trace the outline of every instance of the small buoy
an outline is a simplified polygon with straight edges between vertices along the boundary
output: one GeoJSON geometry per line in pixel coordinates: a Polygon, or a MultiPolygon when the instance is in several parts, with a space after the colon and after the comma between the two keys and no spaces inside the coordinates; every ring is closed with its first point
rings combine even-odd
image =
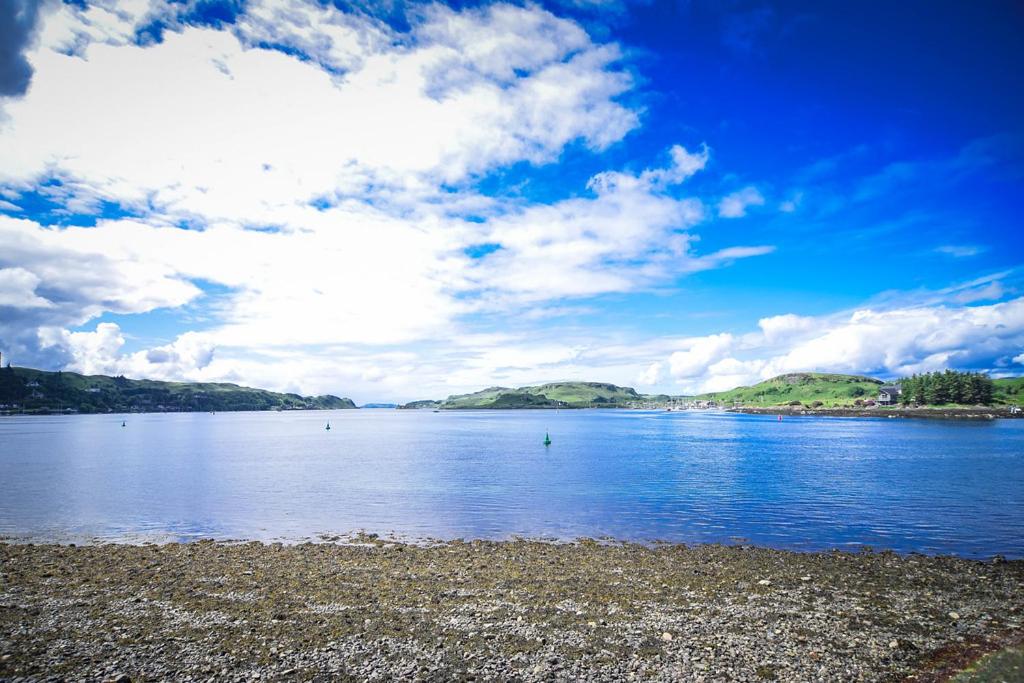
{"type": "Polygon", "coordinates": [[[126,427],[126,423],[123,421],[121,426],[124,427],[126,427]]]}
{"type": "Polygon", "coordinates": [[[330,426],[329,422],[328,422],[325,428],[328,432],[329,431],[331,430],[331,426],[330,426]]]}
{"type": "Polygon", "coordinates": [[[549,446],[551,444],[551,440],[548,432],[546,432],[545,437],[544,444],[545,446],[549,446]]]}
{"type": "Polygon", "coordinates": [[[782,421],[783,419],[782,415],[780,415],[782,414],[778,415],[778,421],[782,421]]]}

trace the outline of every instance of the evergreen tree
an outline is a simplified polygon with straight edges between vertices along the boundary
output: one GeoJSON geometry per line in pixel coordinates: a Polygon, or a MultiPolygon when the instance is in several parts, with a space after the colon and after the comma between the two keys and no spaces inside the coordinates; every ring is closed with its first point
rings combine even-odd
{"type": "Polygon", "coordinates": [[[947,369],[946,371],[918,374],[899,380],[903,390],[901,399],[904,404],[913,403],[921,405],[940,405],[950,403],[973,405],[992,403],[994,388],[992,380],[987,376],[980,373],[960,372],[947,369]]]}

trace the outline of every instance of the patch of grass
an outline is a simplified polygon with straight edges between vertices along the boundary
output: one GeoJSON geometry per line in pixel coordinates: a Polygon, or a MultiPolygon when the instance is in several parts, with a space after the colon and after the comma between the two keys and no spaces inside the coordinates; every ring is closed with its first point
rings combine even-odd
{"type": "Polygon", "coordinates": [[[990,683],[1020,681],[1024,681],[1024,648],[1015,647],[1006,649],[986,655],[969,667],[952,678],[950,683],[990,683]]]}
{"type": "Polygon", "coordinates": [[[714,400],[722,404],[729,405],[738,402],[744,405],[783,405],[796,401],[808,405],[818,401],[825,407],[852,404],[859,399],[864,401],[877,398],[880,380],[862,376],[824,373],[794,373],[776,377],[752,386],[736,388],[728,391],[705,394],[694,398],[701,400],[714,400]]]}

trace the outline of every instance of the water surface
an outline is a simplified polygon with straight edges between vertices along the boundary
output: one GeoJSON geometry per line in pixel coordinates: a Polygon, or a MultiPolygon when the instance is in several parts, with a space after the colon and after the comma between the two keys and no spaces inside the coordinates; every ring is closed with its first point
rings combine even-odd
{"type": "Polygon", "coordinates": [[[0,535],[39,540],[243,539],[296,540],[359,530],[412,538],[611,537],[624,540],[694,542],[741,542],[804,550],[858,546],[982,557],[1024,557],[1024,421],[971,422],[800,417],[779,422],[773,417],[710,412],[592,411],[488,411],[454,412],[364,410],[319,412],[0,417],[0,535]],[[552,446],[542,445],[545,430],[551,430],[552,446]]]}

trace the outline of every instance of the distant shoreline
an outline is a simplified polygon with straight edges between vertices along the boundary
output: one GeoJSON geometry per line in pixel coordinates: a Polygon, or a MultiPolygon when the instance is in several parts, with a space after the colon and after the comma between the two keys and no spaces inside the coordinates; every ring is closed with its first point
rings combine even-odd
{"type": "Polygon", "coordinates": [[[938,407],[858,408],[826,407],[809,408],[805,406],[736,406],[723,408],[727,412],[750,414],[794,416],[794,417],[811,416],[870,418],[896,418],[966,420],[1024,419],[1024,412],[1011,412],[1011,408],[1006,406],[969,407],[947,408],[938,407]]]}
{"type": "Polygon", "coordinates": [[[157,410],[135,411],[111,411],[107,412],[66,410],[61,411],[41,409],[24,411],[20,410],[0,410],[0,416],[4,417],[15,416],[42,416],[105,415],[109,416],[124,415],[186,414],[247,413],[289,413],[318,412],[344,410],[362,410],[357,406],[353,408],[329,407],[288,408],[279,409],[271,408],[200,410],[157,410]]]}
{"type": "Polygon", "coordinates": [[[0,410],[0,417],[25,416],[96,415],[133,415],[227,413],[282,413],[321,412],[339,410],[377,410],[449,412],[464,412],[483,411],[490,412],[553,411],[557,410],[578,411],[596,410],[674,412],[720,412],[761,415],[779,415],[795,417],[816,416],[820,417],[930,419],[985,421],[999,419],[1024,419],[1024,411],[1011,412],[1011,406],[967,407],[952,408],[930,407],[906,408],[860,408],[789,406],[723,406],[715,408],[689,408],[639,407],[610,405],[606,406],[571,406],[475,407],[406,408],[399,405],[394,408],[369,408],[365,407],[345,408],[330,407],[238,409],[210,411],[204,410],[170,410],[93,412],[43,410],[21,411],[0,410]]]}

